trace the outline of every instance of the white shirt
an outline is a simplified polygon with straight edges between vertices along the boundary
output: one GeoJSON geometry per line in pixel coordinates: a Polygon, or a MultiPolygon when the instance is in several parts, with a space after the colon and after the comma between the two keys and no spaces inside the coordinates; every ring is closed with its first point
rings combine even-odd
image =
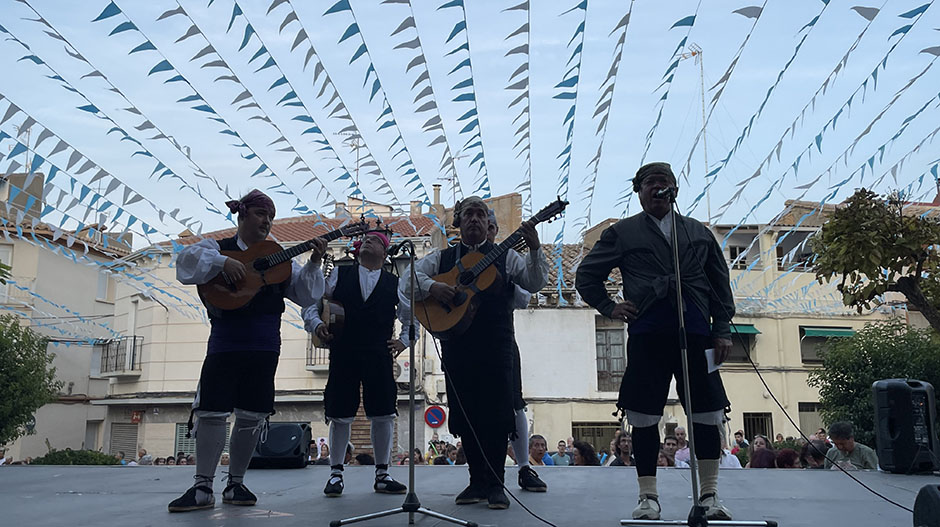
{"type": "Polygon", "coordinates": [[[733,455],[729,450],[723,450],[721,454],[719,466],[721,468],[735,468],[739,469],[742,468],[740,461],[737,456],[733,455]]]}
{"type": "Polygon", "coordinates": [[[671,209],[662,219],[658,219],[654,216],[650,214],[647,214],[659,228],[671,246],[672,242],[672,233],[673,213],[671,209]]]}
{"type": "MultiPolygon", "coordinates": [[[[407,327],[411,323],[410,316],[410,303],[408,298],[399,288],[397,292],[399,301],[397,311],[397,315],[402,327],[399,339],[407,348],[410,344],[407,327]]],[[[363,301],[367,300],[371,295],[381,276],[381,269],[371,270],[359,264],[359,283],[363,301]]],[[[306,331],[313,333],[319,325],[323,323],[319,313],[318,302],[314,302],[302,311],[306,331]]],[[[337,284],[339,272],[336,268],[325,280],[324,297],[331,298],[337,284]]],[[[416,327],[416,336],[419,326],[417,318],[414,322],[416,327]]],[[[316,273],[322,278],[322,270],[318,268],[316,273]]]]}
{"type": "MultiPolygon", "coordinates": [[[[214,239],[206,238],[183,249],[178,255],[176,262],[176,270],[177,278],[181,283],[190,285],[203,284],[208,282],[221,272],[228,257],[221,254],[218,242],[214,239]]],[[[317,272],[319,268],[308,261],[303,267],[292,260],[292,270],[290,282],[284,295],[303,308],[314,303],[316,299],[322,296],[324,287],[322,273],[317,272]]],[[[236,239],[237,245],[242,250],[247,250],[247,245],[240,239],[236,239]]]]}
{"type": "MultiPolygon", "coordinates": [[[[514,295],[514,307],[520,308],[521,297],[518,288],[531,294],[537,292],[548,283],[548,262],[540,246],[538,249],[529,251],[526,257],[511,249],[506,253],[506,271],[509,277],[517,286],[517,290],[514,295]]],[[[418,300],[423,300],[429,296],[431,287],[435,282],[432,277],[439,274],[441,251],[435,250],[416,262],[415,269],[417,284],[414,297],[418,300]]],[[[401,292],[407,292],[409,287],[411,274],[410,270],[400,281],[399,286],[401,292]]],[[[529,297],[524,300],[527,306],[529,297]]]]}

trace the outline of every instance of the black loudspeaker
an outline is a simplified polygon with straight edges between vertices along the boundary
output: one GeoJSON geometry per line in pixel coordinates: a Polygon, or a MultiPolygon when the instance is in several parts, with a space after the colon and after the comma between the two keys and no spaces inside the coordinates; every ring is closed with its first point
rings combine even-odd
{"type": "Polygon", "coordinates": [[[879,462],[882,469],[889,472],[904,474],[934,471],[937,467],[937,455],[940,451],[935,433],[936,413],[934,386],[926,382],[907,379],[887,379],[873,382],[875,432],[879,462]]]}
{"type": "Polygon", "coordinates": [[[913,523],[914,527],[940,527],[940,486],[936,485],[929,485],[922,488],[919,492],[915,501],[914,510],[913,523]]]}
{"type": "Polygon", "coordinates": [[[252,455],[249,468],[304,468],[308,462],[309,447],[312,435],[309,423],[277,423],[271,422],[264,442],[259,440],[252,455]]]}

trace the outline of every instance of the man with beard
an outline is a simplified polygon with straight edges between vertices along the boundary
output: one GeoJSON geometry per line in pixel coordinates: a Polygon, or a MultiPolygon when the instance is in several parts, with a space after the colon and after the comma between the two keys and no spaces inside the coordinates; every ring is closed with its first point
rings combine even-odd
{"type": "MultiPolygon", "coordinates": [[[[507,440],[515,431],[513,404],[513,330],[512,315],[515,283],[533,294],[547,283],[547,261],[542,251],[534,225],[526,221],[521,227],[521,233],[529,249],[525,257],[510,249],[493,262],[499,276],[492,286],[476,295],[480,302],[474,318],[467,330],[458,337],[442,341],[443,365],[447,382],[447,394],[450,410],[449,427],[451,432],[462,437],[470,473],[470,485],[455,498],[456,504],[471,504],[486,500],[490,509],[507,509],[509,501],[503,490],[504,468],[507,440]]],[[[458,203],[454,211],[454,226],[460,229],[460,243],[443,250],[430,253],[416,263],[416,299],[432,298],[443,303],[450,303],[458,291],[456,287],[436,281],[431,277],[451,270],[464,255],[474,251],[487,253],[496,247],[487,239],[489,209],[481,198],[472,195],[458,203]]],[[[401,290],[406,293],[410,277],[401,281],[401,290]]]]}
{"type": "MultiPolygon", "coordinates": [[[[214,508],[213,479],[225,444],[228,416],[234,412],[235,420],[231,438],[228,483],[223,492],[223,503],[248,506],[256,504],[257,498],[242,482],[262,429],[273,412],[275,375],[281,346],[280,328],[285,296],[304,308],[322,294],[323,284],[322,275],[317,273],[318,263],[327,246],[324,240],[316,238],[310,261],[302,267],[293,261],[290,280],[264,286],[245,307],[233,310],[222,310],[205,302],[211,325],[207,354],[203,364],[191,415],[195,415],[196,459],[195,485],[168,505],[170,513],[214,508]]],[[[177,278],[182,284],[205,284],[223,271],[236,283],[246,276],[247,269],[241,262],[223,255],[219,251],[244,251],[267,238],[275,215],[274,202],[256,188],[239,200],[233,200],[226,203],[233,214],[237,214],[237,235],[221,240],[205,239],[182,250],[176,260],[177,278]]]]}

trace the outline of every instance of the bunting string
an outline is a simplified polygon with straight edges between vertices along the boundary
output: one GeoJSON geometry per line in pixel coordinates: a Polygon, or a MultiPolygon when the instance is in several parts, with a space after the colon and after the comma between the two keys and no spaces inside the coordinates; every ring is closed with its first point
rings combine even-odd
{"type": "Polygon", "coordinates": [[[467,120],[467,124],[460,130],[459,135],[471,134],[459,151],[474,155],[469,163],[470,167],[476,166],[478,176],[474,183],[475,187],[471,194],[481,193],[480,197],[487,199],[492,196],[488,174],[480,119],[474,82],[471,51],[464,0],[448,0],[436,9],[440,10],[459,7],[462,18],[457,23],[444,43],[447,45],[459,35],[464,35],[464,43],[449,51],[445,56],[466,56],[447,74],[450,76],[456,73],[465,74],[462,70],[466,69],[466,78],[460,81],[451,88],[451,92],[458,93],[452,102],[466,102],[471,104],[471,108],[458,121],[467,120]],[[468,87],[469,91],[460,92],[468,87]]]}

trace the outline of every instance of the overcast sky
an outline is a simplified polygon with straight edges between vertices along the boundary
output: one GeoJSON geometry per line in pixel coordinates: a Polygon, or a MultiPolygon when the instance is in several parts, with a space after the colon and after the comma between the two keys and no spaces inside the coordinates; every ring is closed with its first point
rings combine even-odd
{"type": "MultiPolygon", "coordinates": [[[[910,186],[915,198],[932,200],[936,188],[929,170],[940,155],[928,137],[937,127],[938,68],[931,67],[938,51],[920,52],[940,44],[940,7],[900,18],[927,1],[772,0],[639,1],[588,0],[585,11],[574,1],[534,1],[531,10],[506,10],[522,0],[466,0],[466,8],[436,9],[447,0],[413,0],[415,25],[390,36],[412,12],[406,3],[383,4],[381,0],[350,0],[352,9],[324,15],[335,1],[274,2],[245,0],[229,31],[234,1],[180,0],[185,12],[157,21],[162,13],[181,7],[174,1],[114,2],[124,12],[92,23],[110,3],[102,0],[79,2],[1,0],[0,23],[32,51],[7,38],[0,45],[0,117],[11,102],[24,111],[0,124],[0,131],[14,137],[27,114],[36,120],[30,147],[46,128],[110,175],[91,186],[104,192],[114,177],[143,197],[125,208],[153,227],[156,242],[196,222],[208,231],[227,226],[224,216],[206,210],[255,187],[272,190],[283,217],[299,202],[310,210],[332,212],[326,204],[352,193],[349,179],[336,179],[356,166],[356,156],[337,133],[354,122],[385,179],[360,171],[359,189],[367,198],[383,202],[423,199],[403,155],[391,155],[405,144],[424,190],[442,182],[445,203],[452,204],[450,187],[439,167],[445,143],[427,146],[442,132],[421,130],[439,112],[447,145],[455,155],[475,131],[480,130],[488,183],[493,196],[512,192],[525,180],[526,156],[516,158],[517,128],[530,118],[532,206],[536,211],[565,189],[559,182],[567,175],[568,216],[542,232],[548,242],[564,224],[566,241],[574,241],[590,207],[590,222],[640,211],[628,181],[643,161],[669,161],[678,172],[691,160],[680,182],[679,209],[705,221],[708,208],[720,224],[768,222],[791,199],[841,201],[857,187],[878,181],[878,192],[910,186]],[[708,181],[702,142],[689,153],[703,125],[700,64],[682,59],[662,83],[686,34],[686,53],[693,43],[703,50],[709,172],[720,167],[708,196],[691,208],[708,181]],[[622,29],[616,26],[634,5],[609,105],[596,112],[622,29]],[[509,77],[528,59],[530,112],[514,122],[521,106],[508,106],[522,91],[505,89],[525,76],[509,77]],[[437,111],[415,113],[429,96],[414,102],[427,81],[412,87],[425,66],[405,67],[423,51],[437,111]],[[452,88],[471,76],[468,66],[448,74],[467,57],[465,50],[446,55],[469,40],[474,102],[454,100],[469,87],[452,88]],[[570,169],[559,168],[567,144],[565,118],[574,102],[570,169]],[[608,121],[594,186],[592,160],[602,139],[596,131],[604,114],[608,121]],[[507,52],[527,42],[525,33],[506,40],[529,16],[529,54],[507,52]],[[138,154],[142,147],[109,131],[113,126],[111,118],[154,157],[138,154]],[[30,54],[52,67],[77,92],[64,89],[30,54]],[[159,161],[190,185],[169,177],[150,177],[159,161]],[[340,95],[323,88],[324,72],[313,82],[318,60],[340,95]],[[94,68],[72,57],[55,34],[65,38],[94,68]],[[479,128],[459,133],[473,118],[457,120],[476,107],[479,128]],[[214,80],[228,71],[211,63],[221,59],[241,81],[214,80]],[[176,102],[196,94],[217,114],[191,109],[201,101],[176,102]],[[579,59],[578,81],[556,89],[579,59]],[[329,116],[339,100],[345,105],[351,120],[329,116]],[[158,137],[162,131],[191,153],[192,165],[171,142],[158,137]],[[864,34],[837,75],[831,75],[863,30],[864,34]],[[727,155],[749,121],[751,130],[728,159],[727,155]],[[149,72],[165,58],[177,71],[149,72]],[[582,52],[566,65],[583,36],[575,31],[584,22],[582,52]],[[760,116],[751,121],[771,86],[775,86],[760,116]],[[670,28],[698,10],[694,24],[670,28]],[[420,36],[421,47],[392,48],[420,36]],[[109,34],[130,19],[137,29],[109,34]],[[156,49],[128,53],[149,39],[156,49]],[[129,103],[111,89],[114,85],[141,114],[125,111],[129,103]],[[296,106],[277,104],[292,90],[296,106]],[[360,30],[338,43],[355,20],[360,30]],[[349,63],[364,41],[369,52],[349,63]],[[208,44],[217,51],[191,61],[208,44]],[[52,27],[37,24],[31,5],[52,27]],[[268,53],[248,64],[263,43],[268,53]],[[241,52],[248,22],[254,30],[241,52]],[[577,94],[574,99],[552,98],[565,91],[577,94]],[[271,56],[277,64],[255,73],[271,56]],[[445,42],[462,20],[467,27],[445,42]],[[315,124],[324,134],[302,134],[315,124]],[[317,51],[303,68],[310,44],[317,51]],[[369,102],[377,77],[382,88],[369,102]],[[101,113],[80,110],[91,102],[101,113]],[[293,10],[298,17],[278,29],[293,10]],[[210,177],[195,178],[193,165],[210,177]],[[376,130],[392,117],[397,125],[376,130]],[[268,91],[283,73],[287,81],[268,91]],[[187,82],[163,82],[178,74],[187,82]],[[254,176],[262,161],[270,170],[254,176]],[[340,158],[321,148],[326,141],[340,158]],[[302,28],[310,39],[297,39],[302,28]],[[799,156],[798,174],[791,168],[799,156]]],[[[469,195],[482,181],[476,145],[455,160],[461,188],[469,195]]],[[[79,182],[89,182],[99,169],[65,171],[71,149],[48,158],[79,182]]],[[[69,228],[85,213],[81,205],[67,210],[69,228]]],[[[0,173],[27,159],[22,155],[0,161],[0,173]]],[[[49,138],[35,149],[44,157],[58,144],[49,138]]],[[[64,177],[52,182],[59,190],[79,194],[64,177]]],[[[10,154],[15,140],[3,139],[0,153],[10,154]]],[[[107,198],[120,205],[124,194],[119,189],[107,198]]],[[[57,224],[62,214],[54,211],[46,219],[57,224]]]]}

